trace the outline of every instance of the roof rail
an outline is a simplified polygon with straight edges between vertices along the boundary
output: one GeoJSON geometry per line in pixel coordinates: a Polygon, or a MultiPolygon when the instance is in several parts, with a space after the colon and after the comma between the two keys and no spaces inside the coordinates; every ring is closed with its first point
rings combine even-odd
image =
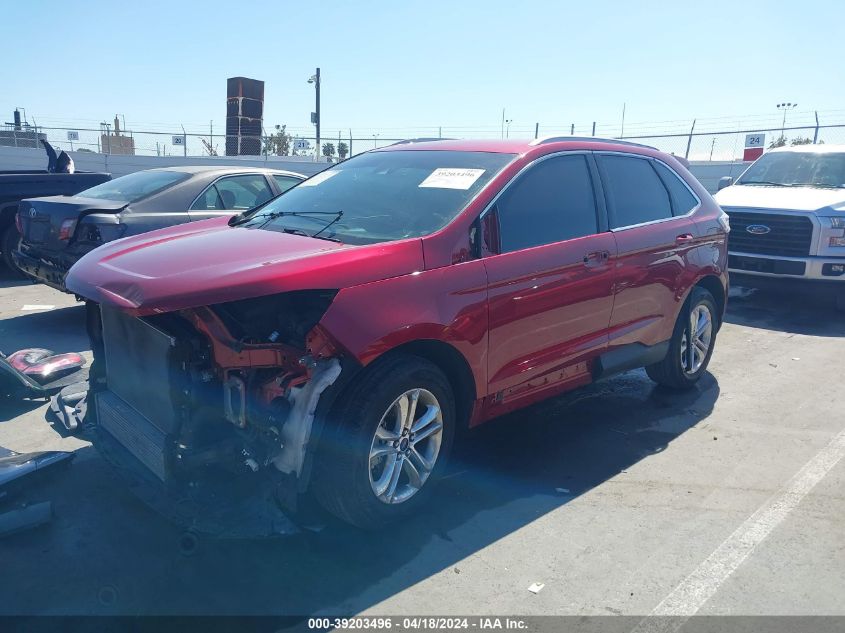
{"type": "Polygon", "coordinates": [[[404,144],[409,144],[423,142],[443,141],[452,140],[456,140],[452,138],[432,137],[420,137],[418,138],[414,138],[401,140],[393,143],[388,146],[392,146],[404,144]]]}
{"type": "Polygon", "coordinates": [[[645,148],[650,149],[657,149],[653,147],[643,144],[622,140],[609,138],[574,136],[562,136],[561,135],[537,138],[531,141],[529,145],[540,145],[555,142],[564,142],[568,141],[581,142],[596,142],[621,145],[645,148]]]}

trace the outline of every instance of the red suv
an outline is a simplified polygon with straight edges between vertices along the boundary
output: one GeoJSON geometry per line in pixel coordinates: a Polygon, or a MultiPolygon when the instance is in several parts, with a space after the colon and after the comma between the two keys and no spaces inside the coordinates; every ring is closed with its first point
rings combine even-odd
{"type": "Polygon", "coordinates": [[[643,366],[654,381],[672,388],[690,388],[706,370],[725,309],[727,219],[712,198],[676,158],[639,144],[588,138],[562,137],[530,141],[410,141],[362,154],[323,171],[262,206],[233,217],[186,224],[109,243],[86,255],[69,271],[66,288],[89,300],[89,328],[95,356],[88,409],[100,452],[158,494],[159,508],[189,495],[198,506],[191,517],[228,508],[227,520],[255,512],[243,499],[259,492],[291,509],[311,491],[329,511],[354,524],[370,528],[395,518],[422,503],[445,466],[456,431],[619,372],[643,366]],[[234,490],[232,505],[220,504],[223,489],[234,490]]]}

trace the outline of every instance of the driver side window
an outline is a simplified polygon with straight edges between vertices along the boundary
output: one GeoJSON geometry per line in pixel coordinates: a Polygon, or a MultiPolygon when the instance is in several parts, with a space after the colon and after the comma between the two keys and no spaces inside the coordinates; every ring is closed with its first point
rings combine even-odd
{"type": "Polygon", "coordinates": [[[506,253],[594,234],[598,232],[598,226],[595,196],[590,172],[585,155],[554,156],[543,160],[533,166],[508,188],[496,204],[502,253],[506,253]]]}

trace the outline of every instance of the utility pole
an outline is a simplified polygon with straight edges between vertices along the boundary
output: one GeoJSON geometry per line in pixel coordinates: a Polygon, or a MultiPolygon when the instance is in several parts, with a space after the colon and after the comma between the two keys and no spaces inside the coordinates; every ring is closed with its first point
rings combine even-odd
{"type": "Polygon", "coordinates": [[[505,108],[503,108],[502,113],[501,134],[501,138],[505,138],[505,108]]]}
{"type": "Polygon", "coordinates": [[[538,137],[539,125],[538,121],[536,124],[535,122],[535,134],[534,138],[537,139],[538,137]]]}
{"type": "Polygon", "coordinates": [[[187,158],[187,136],[183,125],[179,124],[182,129],[183,133],[183,156],[187,158]]]}
{"type": "Polygon", "coordinates": [[[312,118],[312,122],[316,128],[316,160],[319,160],[321,153],[321,148],[320,143],[321,139],[320,104],[320,88],[321,84],[320,75],[320,69],[318,66],[314,75],[309,78],[308,83],[315,85],[315,94],[316,98],[315,111],[312,118]]]}

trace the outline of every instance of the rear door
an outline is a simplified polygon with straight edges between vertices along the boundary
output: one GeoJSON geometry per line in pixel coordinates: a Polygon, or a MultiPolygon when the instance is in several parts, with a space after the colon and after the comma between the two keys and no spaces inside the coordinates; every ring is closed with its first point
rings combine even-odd
{"type": "Polygon", "coordinates": [[[189,212],[191,220],[200,220],[215,217],[228,216],[245,211],[261,204],[271,199],[275,194],[265,176],[260,173],[226,176],[218,179],[203,190],[191,205],[189,212]]]}
{"type": "Polygon", "coordinates": [[[689,260],[699,234],[692,215],[700,202],[683,182],[678,181],[673,171],[661,162],[646,156],[607,152],[596,154],[608,211],[610,228],[616,238],[618,257],[615,295],[610,327],[610,351],[615,351],[623,345],[632,344],[655,346],[669,340],[688,282],[689,260]]]}
{"type": "Polygon", "coordinates": [[[570,384],[590,381],[591,360],[606,349],[611,312],[616,248],[613,236],[607,229],[604,207],[597,195],[595,167],[588,153],[564,153],[538,159],[502,192],[493,209],[498,221],[499,253],[484,259],[488,277],[489,315],[489,393],[494,395],[492,407],[507,409],[526,398],[539,398],[570,384]]]}

